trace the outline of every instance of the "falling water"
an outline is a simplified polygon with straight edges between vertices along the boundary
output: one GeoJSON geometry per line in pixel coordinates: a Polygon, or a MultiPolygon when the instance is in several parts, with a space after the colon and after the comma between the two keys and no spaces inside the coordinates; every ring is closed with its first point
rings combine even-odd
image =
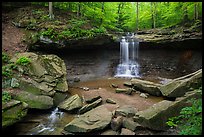
{"type": "Polygon", "coordinates": [[[120,46],[120,63],[117,67],[117,71],[115,77],[139,77],[139,65],[137,61],[138,61],[138,57],[139,43],[135,37],[134,38],[134,33],[127,33],[127,35],[125,38],[124,35],[121,39],[120,46]]]}
{"type": "Polygon", "coordinates": [[[35,135],[42,134],[44,132],[53,132],[55,128],[55,124],[62,116],[63,114],[64,113],[58,110],[60,109],[56,108],[55,108],[48,117],[48,122],[46,123],[42,123],[30,130],[32,131],[28,132],[31,134],[29,135],[35,135]]]}

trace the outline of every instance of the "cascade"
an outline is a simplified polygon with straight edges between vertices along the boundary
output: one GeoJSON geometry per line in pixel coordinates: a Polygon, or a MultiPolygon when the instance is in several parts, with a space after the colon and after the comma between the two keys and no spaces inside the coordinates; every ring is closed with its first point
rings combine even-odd
{"type": "Polygon", "coordinates": [[[31,133],[28,135],[36,135],[40,134],[44,132],[50,132],[54,131],[55,128],[55,124],[58,120],[59,121],[63,114],[63,112],[62,112],[56,107],[51,113],[48,117],[48,122],[46,123],[42,123],[30,130],[31,133]]]}
{"type": "Polygon", "coordinates": [[[115,77],[127,77],[125,78],[132,77],[139,77],[139,69],[138,58],[139,42],[135,37],[134,33],[130,33],[128,32],[126,36],[122,36],[120,44],[120,63],[117,67],[117,69],[115,77]]]}

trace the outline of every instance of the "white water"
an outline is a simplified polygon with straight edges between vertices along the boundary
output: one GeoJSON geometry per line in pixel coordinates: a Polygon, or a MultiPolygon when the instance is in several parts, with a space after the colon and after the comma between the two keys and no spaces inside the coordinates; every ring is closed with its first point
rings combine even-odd
{"type": "Polygon", "coordinates": [[[43,132],[53,132],[55,128],[55,124],[62,116],[63,114],[64,113],[58,110],[60,109],[56,108],[55,108],[48,117],[48,121],[45,123],[41,123],[37,126],[30,130],[30,135],[34,135],[43,134],[43,132]]]}
{"type": "Polygon", "coordinates": [[[133,32],[132,34],[128,33],[126,37],[122,37],[121,39],[120,46],[120,63],[117,67],[117,71],[115,77],[124,77],[128,78],[135,77],[139,77],[139,66],[138,61],[137,63],[138,58],[139,42],[133,37],[135,37],[133,32]]]}

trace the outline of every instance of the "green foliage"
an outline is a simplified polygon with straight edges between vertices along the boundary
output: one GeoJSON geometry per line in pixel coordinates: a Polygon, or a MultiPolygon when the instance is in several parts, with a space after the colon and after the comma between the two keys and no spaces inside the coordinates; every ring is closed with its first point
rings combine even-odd
{"type": "Polygon", "coordinates": [[[16,62],[16,64],[24,66],[27,66],[31,61],[29,58],[25,57],[20,57],[16,62]]]}
{"type": "Polygon", "coordinates": [[[10,58],[7,53],[3,52],[2,53],[2,63],[9,63],[10,58]]]}
{"type": "Polygon", "coordinates": [[[3,103],[10,101],[12,98],[9,92],[5,91],[3,91],[2,94],[2,102],[5,102],[3,103]]]}
{"type": "Polygon", "coordinates": [[[2,66],[2,76],[5,77],[10,77],[12,75],[12,71],[9,66],[5,65],[7,66],[2,66]]]}
{"type": "Polygon", "coordinates": [[[10,62],[10,57],[8,56],[9,55],[4,52],[2,52],[2,74],[3,78],[10,78],[12,76],[13,72],[12,71],[16,69],[17,69],[17,67],[14,63],[10,62]]]}
{"type": "MultiPolygon", "coordinates": [[[[173,127],[179,127],[180,131],[181,130],[179,134],[182,135],[200,135],[202,132],[202,100],[201,98],[197,99],[194,98],[188,101],[188,102],[192,104],[191,106],[185,107],[180,111],[180,115],[179,116],[168,118],[170,119],[166,122],[168,126],[173,127]]],[[[202,87],[198,89],[198,92],[202,94],[202,87]]]]}
{"type": "MultiPolygon", "coordinates": [[[[66,30],[65,32],[61,32],[59,38],[64,37],[74,37],[81,36],[85,34],[92,37],[92,31],[79,31],[76,27],[83,29],[82,26],[88,23],[92,26],[104,27],[107,31],[134,31],[137,25],[136,22],[137,12],[136,7],[136,2],[53,2],[54,9],[62,9],[70,13],[76,13],[75,15],[71,14],[68,14],[74,17],[68,21],[68,29],[73,28],[73,30],[66,30]],[[70,32],[73,33],[74,29],[76,32],[76,34],[71,35],[70,32]],[[89,20],[91,22],[86,22],[89,20]]],[[[148,29],[152,28],[153,20],[153,14],[155,17],[155,27],[157,28],[170,26],[185,23],[185,21],[194,21],[195,15],[195,5],[197,5],[197,9],[198,17],[197,19],[201,20],[202,16],[202,2],[138,2],[139,6],[139,14],[138,12],[139,21],[138,25],[139,29],[148,29]]],[[[47,20],[50,18],[46,15],[43,15],[42,11],[34,10],[33,14],[39,15],[40,14],[43,16],[39,17],[43,20],[47,20]]],[[[48,6],[48,2],[33,2],[33,4],[37,4],[41,5],[48,6]]],[[[52,37],[58,37],[58,35],[54,36],[52,33],[52,37]]],[[[49,33],[49,30],[46,31],[45,33],[49,33]]]]}

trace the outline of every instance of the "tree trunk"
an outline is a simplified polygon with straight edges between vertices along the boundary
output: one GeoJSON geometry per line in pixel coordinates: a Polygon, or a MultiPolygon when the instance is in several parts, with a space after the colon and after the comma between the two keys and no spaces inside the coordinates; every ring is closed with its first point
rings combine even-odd
{"type": "Polygon", "coordinates": [[[153,11],[154,17],[154,28],[156,28],[156,3],[153,3],[153,7],[154,7],[153,11]]]}
{"type": "Polygon", "coordinates": [[[139,22],[139,2],[136,3],[137,6],[136,11],[137,9],[137,13],[136,24],[136,33],[137,33],[139,29],[138,30],[139,22]]]}
{"type": "Polygon", "coordinates": [[[54,19],[53,8],[52,4],[54,3],[50,2],[49,3],[49,17],[50,19],[54,19]]]}
{"type": "Polygon", "coordinates": [[[118,13],[117,11],[118,15],[118,22],[120,22],[120,14],[122,3],[119,3],[118,8],[118,13]]]}
{"type": "Polygon", "coordinates": [[[197,2],[195,2],[194,5],[194,20],[197,20],[198,18],[198,13],[197,2]]]}
{"type": "Polygon", "coordinates": [[[77,15],[78,18],[81,14],[81,4],[82,3],[78,2],[77,15]]]}
{"type": "Polygon", "coordinates": [[[153,29],[154,27],[154,19],[153,6],[153,2],[151,2],[151,11],[152,15],[151,13],[152,24],[151,25],[153,29]]]}
{"type": "MultiPolygon", "coordinates": [[[[106,3],[102,2],[102,15],[104,12],[104,4],[106,3]]],[[[101,26],[103,22],[103,16],[101,16],[100,23],[101,26]]]]}
{"type": "Polygon", "coordinates": [[[185,4],[184,10],[184,14],[183,21],[184,23],[188,21],[188,15],[187,6],[185,4]]]}

